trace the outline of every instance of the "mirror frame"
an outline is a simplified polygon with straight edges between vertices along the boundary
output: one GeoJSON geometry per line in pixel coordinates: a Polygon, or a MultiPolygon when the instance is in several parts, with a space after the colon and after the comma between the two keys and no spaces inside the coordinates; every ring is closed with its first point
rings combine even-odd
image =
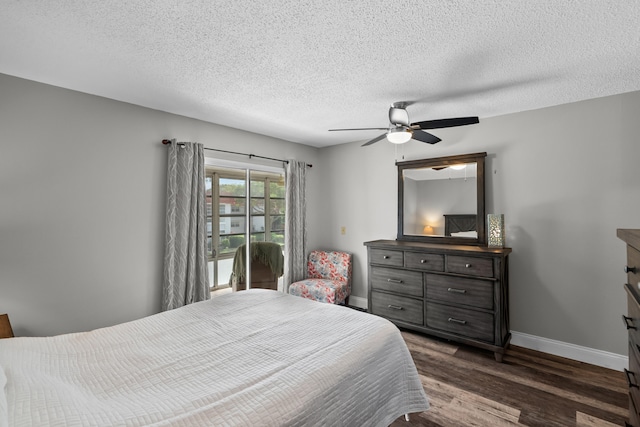
{"type": "Polygon", "coordinates": [[[486,152],[459,155],[435,158],[396,162],[398,170],[398,229],[397,240],[404,241],[414,241],[421,242],[466,245],[486,246],[487,236],[486,237],[485,190],[485,164],[486,152]],[[409,169],[428,168],[436,166],[449,166],[464,163],[475,163],[477,167],[476,175],[477,183],[476,197],[477,201],[476,222],[477,238],[452,237],[448,236],[404,235],[404,170],[409,169]]]}

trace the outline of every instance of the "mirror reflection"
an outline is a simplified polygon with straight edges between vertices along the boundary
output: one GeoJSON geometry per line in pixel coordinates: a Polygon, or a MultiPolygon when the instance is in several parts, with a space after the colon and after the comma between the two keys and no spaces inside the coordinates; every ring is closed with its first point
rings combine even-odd
{"type": "Polygon", "coordinates": [[[404,192],[404,235],[446,236],[477,239],[476,221],[477,209],[477,182],[476,175],[477,171],[476,162],[445,166],[437,166],[403,170],[404,192]]]}
{"type": "Polygon", "coordinates": [[[486,244],[485,205],[484,194],[484,163],[487,153],[474,153],[445,157],[398,162],[398,240],[419,241],[435,243],[482,245],[486,244]]]}

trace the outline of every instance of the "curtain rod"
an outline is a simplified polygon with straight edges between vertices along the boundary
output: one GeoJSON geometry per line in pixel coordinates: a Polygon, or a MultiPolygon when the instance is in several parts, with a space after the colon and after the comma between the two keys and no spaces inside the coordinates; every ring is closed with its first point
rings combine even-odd
{"type": "MultiPolygon", "coordinates": [[[[254,157],[264,159],[281,162],[288,163],[290,162],[288,160],[284,160],[275,158],[266,157],[258,155],[231,151],[224,150],[205,147],[203,147],[204,150],[208,150],[232,154],[248,156],[250,158],[254,157]]],[[[173,141],[166,139],[162,140],[162,144],[167,145],[173,141]]],[[[176,143],[181,146],[184,146],[184,143],[180,143],[176,143]]],[[[312,167],[312,164],[306,164],[307,167],[312,167]]]]}

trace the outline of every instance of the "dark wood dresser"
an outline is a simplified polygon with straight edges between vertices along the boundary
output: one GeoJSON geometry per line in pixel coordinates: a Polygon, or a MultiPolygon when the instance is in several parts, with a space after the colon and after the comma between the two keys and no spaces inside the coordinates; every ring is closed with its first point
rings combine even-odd
{"type": "Polygon", "coordinates": [[[483,348],[493,351],[496,359],[499,363],[510,340],[508,298],[508,255],[512,249],[475,246],[414,242],[393,240],[377,240],[364,243],[368,251],[368,311],[388,319],[400,327],[483,348]]]}
{"type": "Polygon", "coordinates": [[[627,258],[625,268],[627,275],[627,281],[625,288],[627,295],[627,314],[621,317],[628,331],[628,351],[629,365],[625,372],[629,388],[629,426],[640,427],[640,388],[640,290],[640,229],[617,229],[617,236],[627,243],[627,258]]]}

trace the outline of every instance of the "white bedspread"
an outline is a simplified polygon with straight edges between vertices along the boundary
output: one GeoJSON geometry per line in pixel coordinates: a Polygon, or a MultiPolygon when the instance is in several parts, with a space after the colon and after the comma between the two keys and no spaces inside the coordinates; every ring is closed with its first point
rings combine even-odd
{"type": "Polygon", "coordinates": [[[6,376],[6,400],[9,426],[147,426],[385,426],[404,413],[421,412],[429,407],[415,367],[398,329],[387,320],[348,308],[314,302],[273,291],[257,289],[231,294],[127,323],[88,332],[41,338],[17,338],[0,340],[0,366],[6,376]]]}

